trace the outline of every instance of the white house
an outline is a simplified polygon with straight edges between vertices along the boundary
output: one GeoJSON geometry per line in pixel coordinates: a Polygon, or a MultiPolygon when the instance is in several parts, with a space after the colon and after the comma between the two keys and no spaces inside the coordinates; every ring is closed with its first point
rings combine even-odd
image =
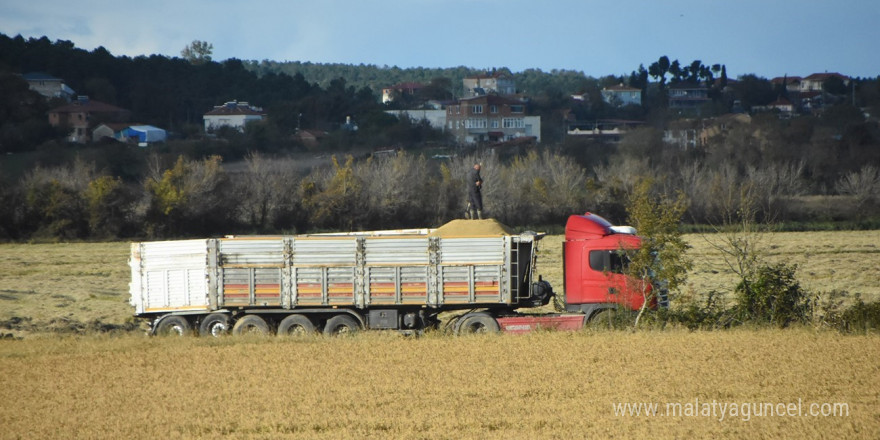
{"type": "Polygon", "coordinates": [[[621,84],[603,88],[601,92],[604,101],[607,103],[617,107],[621,107],[627,105],[641,105],[641,89],[626,86],[621,84]]]}
{"type": "Polygon", "coordinates": [[[824,91],[824,85],[826,81],[832,78],[836,78],[843,82],[844,85],[848,86],[850,81],[850,77],[835,72],[831,73],[815,73],[803,79],[800,84],[800,92],[820,91],[824,91]]]}
{"type": "Polygon", "coordinates": [[[261,108],[250,105],[246,102],[230,101],[220,106],[216,106],[204,115],[205,131],[209,133],[225,126],[231,127],[243,132],[246,124],[253,121],[260,121],[266,116],[261,108]]]}
{"type": "Polygon", "coordinates": [[[65,84],[63,80],[41,72],[23,74],[22,76],[28,83],[30,89],[35,91],[48,98],[62,98],[69,102],[75,94],[73,90],[65,84]]]}

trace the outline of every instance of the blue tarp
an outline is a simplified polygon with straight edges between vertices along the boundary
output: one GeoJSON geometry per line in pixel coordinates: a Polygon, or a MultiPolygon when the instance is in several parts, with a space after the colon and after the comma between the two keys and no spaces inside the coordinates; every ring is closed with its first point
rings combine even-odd
{"type": "Polygon", "coordinates": [[[166,131],[160,128],[147,125],[140,125],[136,126],[131,126],[124,130],[124,135],[129,138],[137,138],[139,143],[162,142],[166,140],[166,131]]]}

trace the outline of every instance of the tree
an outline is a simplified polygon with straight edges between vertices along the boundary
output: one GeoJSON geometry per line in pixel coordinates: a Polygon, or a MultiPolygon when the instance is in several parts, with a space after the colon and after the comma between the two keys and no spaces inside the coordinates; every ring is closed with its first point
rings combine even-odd
{"type": "Polygon", "coordinates": [[[848,94],[850,91],[843,79],[837,76],[831,76],[823,82],[822,87],[825,92],[834,95],[840,96],[848,94]]]}
{"type": "Polygon", "coordinates": [[[679,192],[674,197],[664,193],[657,194],[653,189],[653,180],[642,179],[635,187],[627,202],[628,221],[639,233],[643,239],[640,247],[629,255],[631,260],[626,270],[627,275],[640,280],[640,289],[644,301],[633,325],[637,327],[651,301],[657,297],[657,289],[665,287],[670,291],[676,291],[684,282],[692,263],[686,253],[688,246],[684,240],[679,226],[683,215],[687,208],[686,198],[679,192]]]}
{"type": "Polygon", "coordinates": [[[212,61],[213,44],[207,42],[207,41],[194,40],[191,44],[185,47],[181,52],[181,56],[192,64],[195,65],[201,65],[212,61]]]}
{"type": "Polygon", "coordinates": [[[295,220],[293,215],[297,210],[298,202],[295,191],[290,191],[299,183],[294,171],[294,165],[290,159],[267,158],[259,153],[253,152],[246,157],[247,170],[238,174],[239,178],[234,181],[234,192],[240,202],[241,221],[247,224],[253,229],[260,232],[267,232],[279,227],[286,229],[290,229],[295,220]]]}
{"type": "Polygon", "coordinates": [[[227,188],[227,176],[221,166],[222,159],[218,156],[212,156],[201,161],[187,161],[181,155],[173,167],[164,171],[154,170],[153,175],[148,177],[144,185],[149,203],[146,222],[147,232],[152,236],[197,234],[201,235],[227,231],[235,212],[235,201],[231,200],[227,188]]]}
{"type": "Polygon", "coordinates": [[[101,176],[90,182],[84,194],[87,204],[89,229],[93,236],[105,238],[112,238],[119,237],[124,230],[128,220],[133,199],[119,177],[101,176]]]}
{"type": "Polygon", "coordinates": [[[880,169],[872,165],[865,165],[858,171],[849,172],[838,180],[836,184],[836,188],[839,193],[853,197],[855,200],[858,213],[870,212],[873,204],[880,205],[880,169]]]}
{"type": "Polygon", "coordinates": [[[665,87],[666,79],[666,75],[669,71],[670,67],[670,62],[668,57],[664,55],[660,57],[657,61],[651,64],[648,69],[648,73],[653,77],[658,79],[661,89],[665,87]]]}

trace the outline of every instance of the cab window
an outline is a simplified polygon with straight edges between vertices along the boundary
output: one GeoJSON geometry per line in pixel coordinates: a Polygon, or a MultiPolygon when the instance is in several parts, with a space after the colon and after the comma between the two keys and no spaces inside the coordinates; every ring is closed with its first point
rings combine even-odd
{"type": "Polygon", "coordinates": [[[589,262],[591,269],[602,272],[623,273],[626,269],[629,262],[629,258],[623,251],[617,250],[592,250],[589,254],[589,262]]]}

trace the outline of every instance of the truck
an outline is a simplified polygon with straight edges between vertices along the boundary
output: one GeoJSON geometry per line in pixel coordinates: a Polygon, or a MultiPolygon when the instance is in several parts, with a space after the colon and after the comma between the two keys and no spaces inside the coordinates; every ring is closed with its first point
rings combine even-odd
{"type": "Polygon", "coordinates": [[[537,273],[538,245],[545,234],[531,232],[515,233],[493,220],[455,220],[440,228],[276,236],[248,236],[132,243],[129,264],[131,268],[130,301],[137,317],[149,320],[149,334],[218,336],[257,333],[291,336],[320,332],[330,336],[370,329],[416,333],[440,326],[443,321],[457,334],[501,331],[519,334],[541,328],[568,330],[581,328],[593,317],[607,309],[639,310],[645,304],[653,308],[666,305],[666,290],[645,281],[626,276],[627,250],[637,249],[642,240],[631,227],[617,227],[594,213],[569,216],[563,246],[565,313],[535,313],[555,296],[552,286],[537,273]]]}

